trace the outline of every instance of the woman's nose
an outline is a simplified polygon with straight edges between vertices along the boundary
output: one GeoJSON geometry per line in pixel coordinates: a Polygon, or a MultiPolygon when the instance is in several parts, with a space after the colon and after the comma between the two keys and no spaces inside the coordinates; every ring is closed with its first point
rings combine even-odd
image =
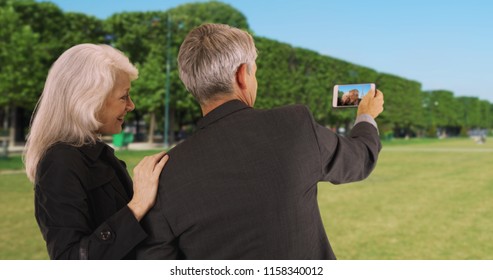
{"type": "Polygon", "coordinates": [[[128,112],[129,111],[133,111],[135,109],[135,105],[131,99],[130,97],[129,97],[126,108],[128,112]]]}

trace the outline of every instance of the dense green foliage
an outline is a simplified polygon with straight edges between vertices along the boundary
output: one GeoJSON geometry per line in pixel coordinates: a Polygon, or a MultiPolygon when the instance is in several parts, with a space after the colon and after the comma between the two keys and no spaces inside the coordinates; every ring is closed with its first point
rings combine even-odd
{"type": "MultiPolygon", "coordinates": [[[[139,69],[141,77],[133,83],[132,95],[137,107],[134,116],[139,120],[143,118],[149,125],[155,117],[164,115],[165,81],[169,78],[171,126],[175,132],[183,125],[194,123],[201,115],[200,108],[179,80],[176,58],[180,43],[192,28],[206,22],[224,23],[250,31],[246,17],[230,5],[219,2],[195,3],[182,5],[166,11],[132,12],[117,13],[104,20],[78,13],[64,13],[56,5],[44,2],[38,3],[31,0],[0,0],[0,41],[0,111],[7,112],[9,107],[22,107],[31,112],[43,88],[44,80],[53,61],[65,50],[73,45],[86,42],[111,44],[126,53],[139,69]],[[165,75],[169,65],[169,77],[165,75]]],[[[257,61],[258,67],[257,77],[259,86],[256,108],[266,108],[297,103],[305,104],[311,109],[316,120],[327,126],[349,128],[356,115],[355,109],[335,110],[331,108],[332,87],[336,84],[374,82],[385,95],[385,112],[377,119],[383,135],[408,136],[437,136],[437,134],[464,135],[471,129],[490,129],[493,124],[493,104],[475,97],[456,97],[453,92],[441,90],[423,92],[420,83],[390,74],[380,73],[370,68],[354,64],[266,38],[254,36],[259,54],[257,61]]],[[[162,117],[157,117],[156,131],[162,131],[162,117]]]]}
{"type": "Polygon", "coordinates": [[[95,18],[83,14],[71,13],[64,13],[54,4],[45,2],[37,3],[30,1],[7,1],[0,2],[0,37],[2,43],[0,49],[0,106],[16,106],[32,110],[43,88],[46,76],[51,65],[64,50],[77,43],[90,42],[99,43],[103,42],[105,32],[102,27],[102,22],[95,18]]]}

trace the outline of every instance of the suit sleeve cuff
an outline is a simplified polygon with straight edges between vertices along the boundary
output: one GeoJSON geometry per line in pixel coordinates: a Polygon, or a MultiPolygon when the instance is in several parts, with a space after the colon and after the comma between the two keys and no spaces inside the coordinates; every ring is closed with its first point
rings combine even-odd
{"type": "Polygon", "coordinates": [[[372,116],[368,114],[362,114],[357,117],[354,125],[355,125],[361,122],[367,122],[373,125],[377,130],[378,132],[378,126],[376,122],[372,116]]]}

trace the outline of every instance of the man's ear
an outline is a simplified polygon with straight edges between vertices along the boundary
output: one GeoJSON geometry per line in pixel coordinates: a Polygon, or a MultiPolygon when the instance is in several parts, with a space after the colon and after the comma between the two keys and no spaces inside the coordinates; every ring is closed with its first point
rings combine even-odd
{"type": "Polygon", "coordinates": [[[247,64],[244,63],[239,66],[236,73],[236,82],[238,85],[240,89],[246,89],[247,85],[247,64]]]}

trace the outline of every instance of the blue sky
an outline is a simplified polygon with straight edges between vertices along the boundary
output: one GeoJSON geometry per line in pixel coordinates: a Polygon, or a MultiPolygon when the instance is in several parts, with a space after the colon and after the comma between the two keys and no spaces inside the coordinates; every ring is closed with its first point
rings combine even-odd
{"type": "MultiPolygon", "coordinates": [[[[367,1],[345,0],[295,0],[223,0],[240,11],[247,17],[250,27],[256,35],[273,39],[374,69],[380,72],[393,74],[422,83],[423,90],[445,89],[454,92],[455,96],[474,96],[493,102],[493,16],[493,1],[483,0],[405,0],[399,1],[377,0],[367,1]]],[[[86,0],[82,1],[64,0],[51,0],[63,10],[81,12],[103,19],[114,13],[126,11],[143,11],[166,10],[184,3],[205,1],[161,0],[86,0]]]]}
{"type": "Polygon", "coordinates": [[[365,96],[368,92],[370,89],[371,85],[369,84],[360,84],[358,85],[340,85],[339,87],[339,91],[346,92],[347,92],[354,89],[358,89],[360,97],[361,98],[365,96]]]}

